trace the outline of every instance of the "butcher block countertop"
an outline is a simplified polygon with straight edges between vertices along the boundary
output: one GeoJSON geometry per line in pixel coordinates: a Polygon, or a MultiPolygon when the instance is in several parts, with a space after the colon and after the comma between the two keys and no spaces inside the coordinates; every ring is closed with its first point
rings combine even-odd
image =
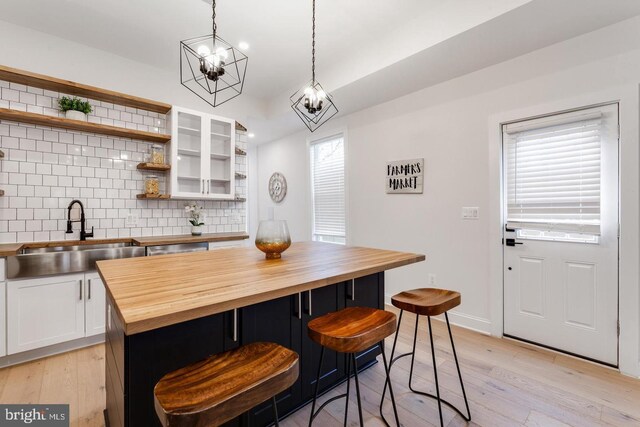
{"type": "Polygon", "coordinates": [[[49,247],[87,245],[122,243],[129,243],[135,246],[147,246],[192,243],[242,240],[250,237],[245,233],[210,233],[199,236],[185,235],[151,236],[147,237],[115,238],[91,238],[85,241],[73,240],[57,241],[35,242],[0,244],[0,257],[10,256],[19,254],[24,249],[49,247]]]}
{"type": "Polygon", "coordinates": [[[242,247],[203,252],[103,261],[97,263],[98,270],[126,334],[131,335],[246,306],[376,273],[425,260],[425,255],[377,249],[345,246],[316,242],[296,242],[277,260],[266,260],[264,254],[254,247],[242,247]]]}

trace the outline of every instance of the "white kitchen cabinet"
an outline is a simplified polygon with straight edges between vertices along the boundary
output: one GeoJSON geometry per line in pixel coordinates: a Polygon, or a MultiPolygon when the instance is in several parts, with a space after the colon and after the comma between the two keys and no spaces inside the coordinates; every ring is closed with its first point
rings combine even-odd
{"type": "Polygon", "coordinates": [[[6,302],[6,286],[4,282],[0,282],[0,357],[6,356],[6,311],[7,307],[6,302]]]}
{"type": "Polygon", "coordinates": [[[43,278],[11,281],[7,282],[7,353],[11,354],[85,337],[85,327],[84,274],[79,274],[43,278]]]}
{"type": "Polygon", "coordinates": [[[210,200],[230,200],[235,198],[235,120],[173,106],[169,114],[168,121],[171,131],[172,138],[169,148],[172,166],[167,191],[174,198],[181,199],[210,200]]]}
{"type": "Polygon", "coordinates": [[[103,283],[98,273],[89,273],[85,275],[85,290],[84,294],[85,302],[85,334],[87,337],[104,333],[105,329],[106,290],[103,283]]]}

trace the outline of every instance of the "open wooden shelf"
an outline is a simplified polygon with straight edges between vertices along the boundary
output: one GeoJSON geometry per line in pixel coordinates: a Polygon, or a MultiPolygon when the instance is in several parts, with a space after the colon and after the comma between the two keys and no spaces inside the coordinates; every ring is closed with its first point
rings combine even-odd
{"type": "Polygon", "coordinates": [[[247,128],[238,122],[236,120],[235,125],[235,130],[238,131],[243,132],[247,132],[247,128]]]}
{"type": "Polygon", "coordinates": [[[235,178],[240,179],[245,179],[248,177],[244,174],[236,172],[235,174],[235,178]]]}
{"type": "Polygon", "coordinates": [[[238,155],[247,155],[247,152],[244,150],[238,147],[235,147],[235,154],[238,155]]]}
{"type": "Polygon", "coordinates": [[[3,108],[0,108],[0,120],[7,120],[51,127],[106,135],[158,143],[165,143],[171,140],[171,135],[135,130],[119,127],[57,117],[3,108]]]}
{"type": "Polygon", "coordinates": [[[0,197],[4,196],[4,192],[5,194],[4,190],[0,189],[0,197]]]}
{"type": "Polygon", "coordinates": [[[31,86],[63,93],[73,95],[81,96],[93,99],[164,114],[171,110],[171,105],[164,103],[117,92],[88,85],[78,83],[53,77],[13,68],[0,65],[0,80],[31,86]]]}
{"type": "Polygon", "coordinates": [[[171,169],[171,165],[167,164],[161,164],[151,163],[145,162],[147,163],[140,163],[137,165],[137,169],[141,170],[162,171],[162,172],[167,171],[171,169]]]}
{"type": "Polygon", "coordinates": [[[239,202],[246,202],[246,198],[242,197],[240,197],[236,196],[236,198],[232,201],[239,202]]]}
{"type": "Polygon", "coordinates": [[[137,194],[137,199],[169,199],[171,196],[168,194],[137,194]]]}

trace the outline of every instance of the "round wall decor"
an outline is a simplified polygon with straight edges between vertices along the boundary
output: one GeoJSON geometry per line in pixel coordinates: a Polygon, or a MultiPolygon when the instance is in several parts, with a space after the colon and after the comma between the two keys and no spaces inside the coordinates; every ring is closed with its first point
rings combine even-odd
{"type": "Polygon", "coordinates": [[[280,203],[285,197],[287,192],[287,183],[284,175],[278,172],[272,174],[269,180],[269,184],[268,188],[271,199],[276,203],[280,203]]]}

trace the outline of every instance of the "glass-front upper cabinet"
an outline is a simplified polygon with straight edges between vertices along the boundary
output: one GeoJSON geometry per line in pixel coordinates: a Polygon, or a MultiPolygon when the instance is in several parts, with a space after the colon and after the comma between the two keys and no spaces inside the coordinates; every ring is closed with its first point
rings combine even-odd
{"type": "Polygon", "coordinates": [[[235,124],[234,120],[173,106],[170,116],[170,123],[172,138],[170,145],[171,161],[172,166],[169,183],[169,190],[172,198],[194,199],[198,200],[207,199],[230,200],[235,196],[235,124]]]}

